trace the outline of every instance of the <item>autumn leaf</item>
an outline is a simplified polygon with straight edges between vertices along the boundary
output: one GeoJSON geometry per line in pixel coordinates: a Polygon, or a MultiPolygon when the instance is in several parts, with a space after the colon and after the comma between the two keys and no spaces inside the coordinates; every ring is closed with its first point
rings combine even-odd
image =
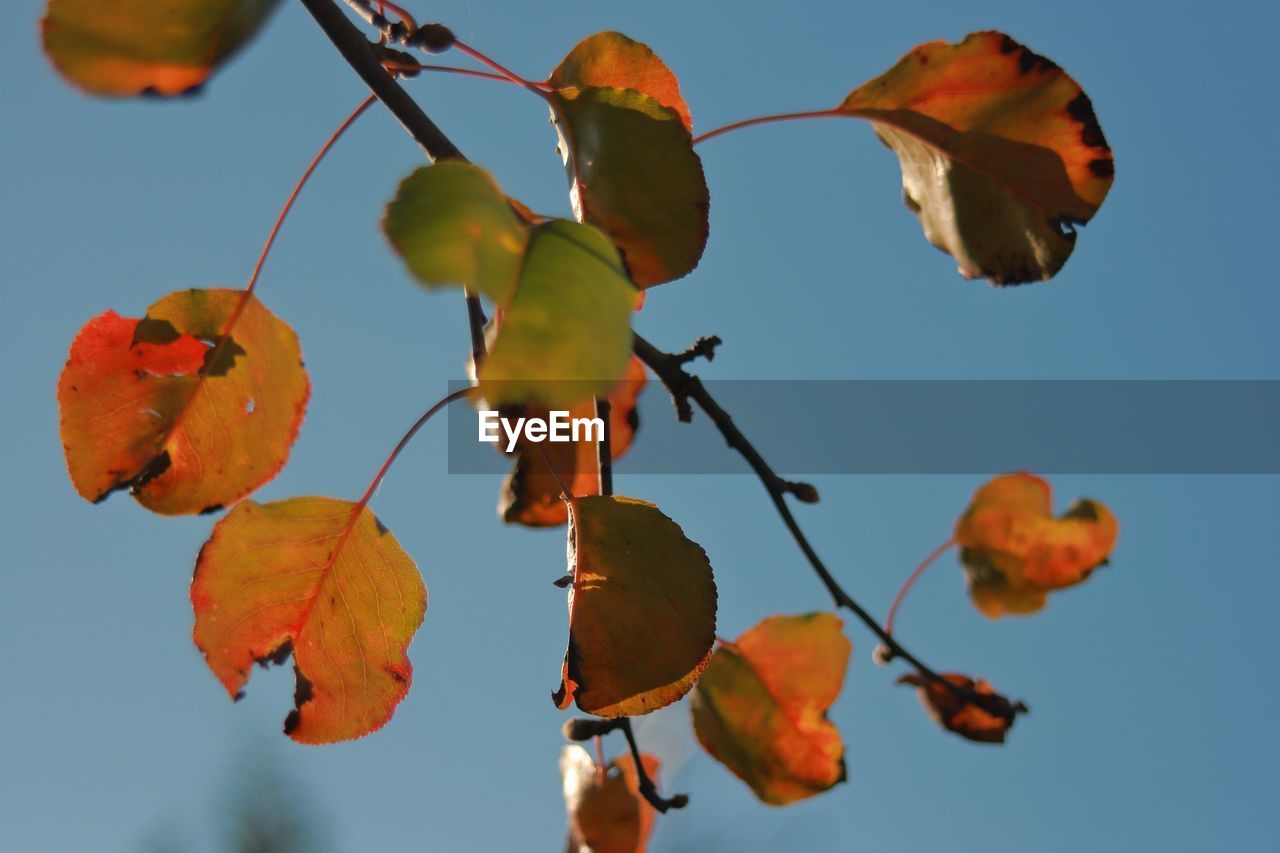
{"type": "Polygon", "coordinates": [[[408,691],[413,674],[406,648],[423,620],[428,595],[413,561],[364,504],[314,496],[264,504],[244,500],[218,523],[200,553],[190,591],[196,620],[193,635],[209,666],[231,696],[238,699],[249,678],[252,664],[283,663],[292,653],[296,676],[295,708],[285,720],[285,732],[299,743],[322,744],[362,737],[384,726],[408,691]]]}
{"type": "Polygon", "coordinates": [[[955,673],[945,673],[940,676],[951,684],[966,691],[971,691],[985,697],[983,704],[963,697],[947,686],[918,673],[908,673],[898,678],[897,683],[915,686],[921,702],[931,717],[944,728],[972,741],[987,743],[1003,743],[1018,714],[1027,711],[1021,702],[1015,703],[996,693],[988,682],[955,673]]]}
{"type": "Polygon", "coordinates": [[[588,87],[626,89],[638,91],[677,113],[686,128],[692,132],[692,121],[689,109],[679,89],[678,79],[666,64],[646,45],[617,32],[605,31],[588,37],[575,46],[556,68],[546,82],[551,89],[583,88],[588,87]]]}
{"type": "MultiPolygon", "coordinates": [[[[597,444],[593,441],[531,443],[522,436],[515,452],[515,466],[504,482],[499,502],[499,514],[505,522],[535,527],[557,526],[567,521],[568,513],[557,477],[574,496],[599,495],[599,474],[597,466],[597,444]]],[[[637,400],[647,381],[643,363],[633,355],[629,365],[627,377],[609,393],[611,458],[616,460],[624,456],[630,446],[639,423],[637,400]]],[[[569,418],[591,418],[595,416],[594,399],[586,399],[571,406],[567,409],[569,418]]],[[[524,409],[523,416],[547,419],[550,411],[544,407],[532,406],[524,409]]]]}
{"type": "MultiPolygon", "coordinates": [[[[584,748],[575,744],[563,747],[560,764],[568,821],[569,840],[567,846],[569,853],[644,853],[656,814],[639,793],[639,778],[634,761],[629,754],[610,760],[605,767],[598,766],[584,748]]],[[[649,778],[656,778],[660,767],[659,759],[643,752],[640,759],[649,778]]]]}
{"type": "Polygon", "coordinates": [[[454,285],[491,298],[498,307],[502,321],[493,325],[488,355],[479,369],[477,395],[492,407],[534,402],[559,409],[576,402],[584,395],[605,394],[625,376],[631,352],[630,318],[636,294],[616,251],[605,236],[593,228],[563,220],[548,220],[530,225],[518,216],[489,175],[471,164],[447,161],[418,169],[401,184],[384,217],[383,230],[414,276],[429,288],[454,285]]]}
{"type": "Polygon", "coordinates": [[[1109,510],[1100,503],[1086,499],[1076,501],[1061,517],[1053,518],[1050,486],[1045,480],[1025,472],[998,476],[976,491],[968,508],[956,523],[955,536],[966,571],[971,598],[980,611],[992,619],[1005,614],[1028,614],[1043,608],[1049,592],[1084,582],[1095,568],[1107,562],[1118,533],[1118,523],[1109,510]]]}
{"type": "Polygon", "coordinates": [[[92,95],[119,97],[150,94],[166,96],[184,94],[203,84],[210,74],[252,38],[279,5],[279,0],[117,0],[108,4],[91,0],[50,0],[41,26],[45,53],[58,71],[70,82],[92,95]]]}
{"type": "Polygon", "coordinates": [[[569,554],[572,582],[569,589],[569,638],[560,687],[552,698],[562,710],[574,702],[585,712],[606,717],[642,715],[675,702],[688,692],[710,660],[715,633],[716,590],[711,567],[702,548],[687,538],[679,526],[650,503],[622,496],[589,496],[575,499],[570,505],[569,554]]]}
{"type": "Polygon", "coordinates": [[[769,616],[732,643],[721,643],[691,696],[690,706],[697,738],[705,750],[748,784],[760,800],[771,805],[783,805],[824,792],[845,779],[844,747],[837,729],[827,718],[827,712],[841,691],[851,650],[840,619],[829,613],[812,613],[803,616],[769,616]]]}
{"type": "Polygon", "coordinates": [[[935,41],[916,47],[886,73],[851,92],[835,113],[870,119],[881,139],[898,155],[902,167],[905,202],[918,215],[929,242],[955,257],[965,278],[984,277],[1002,286],[1049,278],[1059,271],[1075,247],[1075,225],[1088,223],[1102,203],[1113,181],[1114,162],[1088,96],[1061,68],[1000,32],[974,32],[956,45],[935,41]]]}
{"type": "Polygon", "coordinates": [[[698,266],[709,232],[709,195],[700,159],[693,150],[690,116],[674,75],[649,48],[618,33],[607,32],[592,36],[575,47],[548,78],[550,104],[570,185],[570,196],[577,219],[602,229],[616,244],[634,283],[644,288],[682,277],[698,266]]]}
{"type": "Polygon", "coordinates": [[[87,323],[74,340],[58,386],[62,436],[71,480],[82,497],[97,502],[116,489],[128,488],[144,507],[163,514],[193,514],[228,506],[272,478],[285,463],[304,414],[310,386],[295,333],[253,297],[234,289],[176,291],[150,307],[144,319],[125,318],[109,311],[87,323]],[[247,299],[228,340],[215,355],[215,346],[239,304],[247,299]]]}

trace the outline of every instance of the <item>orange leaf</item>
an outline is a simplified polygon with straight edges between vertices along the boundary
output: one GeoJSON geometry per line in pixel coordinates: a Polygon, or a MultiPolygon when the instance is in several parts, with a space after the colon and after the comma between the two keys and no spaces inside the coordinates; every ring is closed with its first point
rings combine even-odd
{"type": "Polygon", "coordinates": [[[666,64],[646,45],[617,32],[606,31],[588,37],[575,46],[556,68],[546,82],[554,89],[573,87],[605,87],[638,91],[677,113],[688,131],[692,132],[692,121],[689,109],[679,90],[678,79],[666,64]]]}
{"type": "MultiPolygon", "coordinates": [[[[505,522],[537,527],[557,526],[566,523],[568,511],[556,479],[557,474],[574,496],[599,495],[599,483],[595,441],[543,442],[535,445],[522,438],[515,452],[515,466],[504,482],[499,504],[499,513],[505,522]],[[555,475],[548,467],[548,458],[555,475]]],[[[628,376],[609,394],[611,455],[614,460],[621,458],[629,448],[638,425],[637,399],[647,380],[643,363],[633,355],[628,368],[628,376]]],[[[594,401],[589,399],[570,406],[569,418],[595,417],[594,401]]],[[[548,418],[550,410],[541,406],[528,406],[524,413],[526,417],[548,418]]]]}
{"type": "Polygon", "coordinates": [[[50,0],[42,26],[44,49],[51,62],[68,81],[93,95],[118,97],[142,94],[181,95],[202,84],[215,68],[227,60],[255,34],[279,4],[279,0],[117,0],[108,4],[91,0],[50,0]]]}
{"type": "Polygon", "coordinates": [[[211,669],[234,699],[240,698],[253,664],[282,663],[292,652],[297,680],[295,708],[285,720],[285,732],[300,743],[321,744],[362,737],[384,726],[408,691],[413,672],[405,650],[424,618],[427,594],[416,566],[394,538],[364,505],[321,497],[305,497],[264,504],[244,500],[217,524],[199,556],[190,592],[196,619],[193,637],[211,669]]]}
{"type": "Polygon", "coordinates": [[[114,490],[129,487],[139,503],[160,514],[187,514],[215,510],[234,502],[272,478],[285,463],[301,423],[310,389],[295,333],[251,296],[215,364],[213,347],[245,293],[234,289],[180,291],[155,303],[142,320],[123,318],[110,311],[90,321],[76,337],[58,385],[62,438],[72,482],[83,497],[96,503],[114,490]]]}
{"type": "Polygon", "coordinates": [[[1062,69],[1002,33],[974,32],[956,45],[935,41],[916,47],[887,72],[851,93],[836,112],[870,119],[884,142],[900,156],[906,203],[920,217],[927,239],[956,258],[966,278],[981,276],[1001,285],[1050,278],[1064,265],[1075,244],[1074,224],[1088,223],[1105,198],[1113,180],[1114,162],[1087,95],[1062,69]]]}
{"type": "Polygon", "coordinates": [[[841,691],[851,649],[839,618],[829,613],[814,613],[801,616],[770,616],[732,643],[720,644],[692,695],[690,705],[696,735],[705,750],[750,786],[760,800],[771,805],[784,805],[826,791],[846,778],[841,735],[825,714],[841,691]]]}
{"type": "MultiPolygon", "coordinates": [[[[568,745],[561,751],[560,768],[568,818],[569,840],[567,848],[570,853],[644,853],[656,814],[639,792],[635,763],[629,754],[615,758],[604,767],[598,766],[585,749],[577,745],[568,745]]],[[[641,753],[641,759],[649,779],[656,779],[661,762],[652,755],[641,753]]]]}
{"type": "Polygon", "coordinates": [[[909,673],[900,677],[896,683],[916,686],[919,698],[929,715],[942,727],[972,741],[987,743],[1003,743],[1018,713],[1027,710],[1021,703],[1013,703],[996,693],[988,682],[955,673],[942,673],[941,677],[960,688],[990,697],[990,704],[985,708],[974,702],[965,700],[945,685],[917,673],[909,673]]]}
{"type": "Polygon", "coordinates": [[[975,605],[991,619],[1007,613],[1024,614],[1038,611],[1046,604],[1048,592],[1082,583],[1096,567],[1105,563],[1113,548],[1118,532],[1118,522],[1104,505],[1088,499],[1077,500],[1059,519],[1052,516],[1051,489],[1045,480],[1025,472],[998,476],[977,490],[954,531],[968,579],[970,595],[975,605]]]}
{"type": "Polygon", "coordinates": [[[552,698],[562,710],[574,701],[581,710],[604,717],[643,715],[675,702],[689,691],[710,660],[715,632],[716,590],[711,567],[702,548],[685,536],[679,526],[650,503],[622,496],[578,498],[570,504],[569,555],[573,581],[569,590],[569,637],[560,686],[552,698]]]}

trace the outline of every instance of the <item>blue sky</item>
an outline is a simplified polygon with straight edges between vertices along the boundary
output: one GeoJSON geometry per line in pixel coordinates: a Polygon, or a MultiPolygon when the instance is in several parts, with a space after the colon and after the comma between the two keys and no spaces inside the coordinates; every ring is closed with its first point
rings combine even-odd
{"type": "MultiPolygon", "coordinates": [[[[5,73],[0,298],[9,327],[0,341],[7,405],[0,409],[5,590],[0,602],[4,687],[0,749],[0,849],[24,853],[139,850],[146,839],[187,839],[192,850],[215,850],[222,807],[251,768],[268,764],[292,782],[334,850],[558,850],[564,821],[556,764],[562,715],[549,703],[565,641],[562,534],[502,528],[495,515],[496,479],[447,475],[443,423],[427,428],[387,479],[373,507],[420,565],[432,598],[414,647],[415,687],[389,726],[369,739],[320,749],[297,746],[278,733],[293,691],[289,671],[255,672],[245,701],[232,705],[191,645],[187,583],[210,519],[159,519],[120,495],[93,507],[74,495],[61,460],[53,389],[71,339],[84,320],[108,308],[134,315],[172,289],[242,283],[282,200],[315,149],[364,92],[303,11],[288,2],[260,41],[215,80],[204,97],[176,103],[90,101],[61,84],[39,55],[36,3],[24,3],[0,36],[5,73]]],[[[1117,158],[1117,184],[1057,280],[1004,292],[960,279],[901,204],[897,164],[862,123],[837,121],[770,126],[718,139],[701,148],[712,193],[712,238],[698,272],[652,292],[636,326],[656,344],[676,349],[709,332],[726,340],[707,377],[749,379],[880,378],[1276,378],[1275,208],[1274,9],[1259,3],[648,3],[438,3],[427,14],[527,76],[544,75],[581,36],[615,28],[649,43],[678,71],[698,129],[757,114],[828,106],[919,42],[997,27],[1063,64],[1088,90],[1117,158]]],[[[660,819],[652,850],[1081,851],[1275,849],[1274,769],[1280,757],[1275,725],[1275,477],[1054,477],[1059,504],[1084,493],[1108,503],[1123,525],[1112,566],[1032,619],[987,622],[967,603],[956,563],[947,557],[917,589],[898,626],[913,647],[937,666],[979,672],[1033,707],[1001,750],[970,744],[935,730],[891,672],[871,664],[872,639],[858,626],[846,691],[831,714],[846,736],[850,783],[786,811],[767,808],[691,743],[683,704],[641,730],[675,771],[664,781],[693,797],[689,809],[660,819]]],[[[259,295],[300,333],[315,392],[290,466],[257,497],[358,496],[401,431],[460,374],[468,345],[461,298],[414,287],[378,233],[380,208],[422,155],[387,115],[374,109],[344,139],[307,189],[267,265],[259,295]]],[[[619,465],[617,490],[657,502],[708,550],[720,584],[720,634],[735,636],[767,613],[816,610],[829,604],[751,477],[636,477],[619,465]]],[[[797,510],[818,549],[852,592],[882,614],[903,576],[946,534],[980,477],[823,477],[821,504],[797,510]]],[[[563,177],[543,104],[511,86],[434,76],[408,85],[462,149],[536,210],[568,212],[563,177]]]]}

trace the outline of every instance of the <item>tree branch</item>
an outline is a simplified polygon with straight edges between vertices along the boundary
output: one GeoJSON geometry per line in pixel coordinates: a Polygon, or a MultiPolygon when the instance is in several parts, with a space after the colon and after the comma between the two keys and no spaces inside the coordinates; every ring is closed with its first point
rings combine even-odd
{"type": "Polygon", "coordinates": [[[674,354],[661,351],[639,335],[634,334],[634,352],[659,378],[670,392],[679,420],[688,422],[692,416],[690,399],[705,412],[731,447],[742,455],[761,481],[784,524],[837,606],[849,610],[880,639],[886,652],[881,660],[901,657],[929,679],[945,685],[964,700],[978,705],[989,712],[1010,720],[1025,707],[1018,703],[1011,705],[1001,697],[964,689],[943,678],[908,650],[838,583],[821,559],[796,521],[785,499],[788,492],[805,502],[817,502],[817,490],[810,484],[787,481],[776,473],[707,390],[698,376],[688,373],[683,366],[695,356],[689,355],[700,347],[707,349],[703,341],[719,342],[719,338],[704,338],[683,354],[674,354]]]}
{"type": "Polygon", "coordinates": [[[687,794],[676,794],[669,798],[664,798],[658,793],[656,785],[645,770],[629,717],[616,718],[577,718],[567,721],[561,730],[568,740],[581,742],[605,735],[616,730],[622,731],[627,742],[637,773],[639,793],[658,811],[664,814],[667,810],[684,808],[690,802],[687,794]]]}
{"type": "MultiPolygon", "coordinates": [[[[417,103],[398,83],[383,65],[375,47],[353,23],[333,0],[300,0],[338,51],[379,100],[423,149],[430,160],[451,159],[466,161],[466,157],[427,115],[417,103]]],[[[485,353],[483,329],[484,315],[478,296],[468,293],[466,298],[472,346],[473,365],[477,371],[485,353]]]]}

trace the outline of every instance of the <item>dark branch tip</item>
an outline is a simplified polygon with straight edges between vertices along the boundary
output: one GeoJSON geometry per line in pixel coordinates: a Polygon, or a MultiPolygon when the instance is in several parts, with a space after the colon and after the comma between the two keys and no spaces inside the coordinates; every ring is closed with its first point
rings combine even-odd
{"type": "Polygon", "coordinates": [[[417,47],[429,53],[435,54],[442,53],[450,49],[456,43],[456,37],[450,29],[442,24],[436,23],[429,23],[418,28],[406,41],[410,46],[417,47]]]}

